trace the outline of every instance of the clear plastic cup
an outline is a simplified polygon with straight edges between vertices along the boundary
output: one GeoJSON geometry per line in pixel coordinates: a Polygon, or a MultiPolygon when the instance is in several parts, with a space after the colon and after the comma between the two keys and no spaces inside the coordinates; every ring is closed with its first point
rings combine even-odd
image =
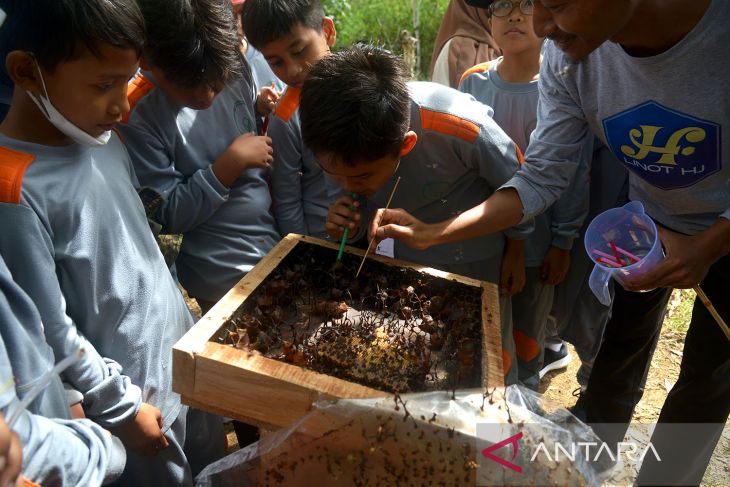
{"type": "Polygon", "coordinates": [[[589,285],[594,294],[602,304],[608,306],[612,300],[609,288],[609,280],[613,278],[622,285],[627,278],[644,274],[663,260],[664,255],[656,226],[650,217],[645,213],[643,205],[639,202],[631,202],[621,207],[608,210],[595,217],[586,230],[585,239],[585,248],[595,265],[589,279],[589,285]]]}

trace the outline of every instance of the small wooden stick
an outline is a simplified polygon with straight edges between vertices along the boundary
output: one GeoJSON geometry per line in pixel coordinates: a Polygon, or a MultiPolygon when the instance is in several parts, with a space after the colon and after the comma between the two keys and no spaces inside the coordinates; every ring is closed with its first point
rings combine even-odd
{"type": "Polygon", "coordinates": [[[726,337],[730,340],[730,329],[723,319],[716,310],[706,294],[704,292],[699,285],[698,285],[693,288],[697,294],[699,298],[708,311],[713,317],[724,333],[726,337]]]}
{"type": "MultiPolygon", "coordinates": [[[[354,278],[358,278],[360,272],[375,240],[375,237],[373,236],[370,241],[366,251],[364,255],[360,265],[354,278]]],[[[396,181],[390,195],[384,210],[383,215],[388,210],[399,183],[401,179],[400,175],[396,181]]],[[[382,220],[382,216],[378,225],[379,227],[382,220]]]]}

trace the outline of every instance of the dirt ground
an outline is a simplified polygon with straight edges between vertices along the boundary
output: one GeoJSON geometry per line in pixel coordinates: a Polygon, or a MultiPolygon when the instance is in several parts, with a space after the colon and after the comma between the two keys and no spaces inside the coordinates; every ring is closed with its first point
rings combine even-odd
{"type": "MultiPolygon", "coordinates": [[[[675,291],[651,365],[644,395],[634,411],[633,422],[639,424],[651,423],[656,421],[668,392],[678,377],[684,341],[684,337],[691,315],[691,303],[694,295],[686,291],[675,291]]],[[[551,401],[564,407],[572,406],[576,400],[572,393],[579,387],[575,377],[580,363],[574,350],[570,347],[573,358],[567,369],[548,373],[541,383],[541,392],[551,401]]],[[[730,420],[718,444],[704,477],[702,485],[711,486],[730,486],[730,420]]],[[[631,473],[629,469],[634,467],[627,465],[625,471],[616,475],[607,485],[630,485],[631,473]]],[[[634,439],[648,443],[648,435],[634,439]]]]}

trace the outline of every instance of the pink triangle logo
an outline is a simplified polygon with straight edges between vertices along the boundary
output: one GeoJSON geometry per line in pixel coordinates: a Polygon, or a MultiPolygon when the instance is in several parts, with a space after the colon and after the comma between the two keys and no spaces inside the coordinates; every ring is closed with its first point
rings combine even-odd
{"type": "Polygon", "coordinates": [[[493,452],[507,445],[512,444],[513,446],[512,461],[516,458],[519,446],[519,440],[524,436],[521,432],[517,434],[491,446],[481,451],[481,453],[484,457],[498,463],[504,467],[513,470],[518,473],[522,473],[523,469],[509,461],[494,455],[493,452]]]}

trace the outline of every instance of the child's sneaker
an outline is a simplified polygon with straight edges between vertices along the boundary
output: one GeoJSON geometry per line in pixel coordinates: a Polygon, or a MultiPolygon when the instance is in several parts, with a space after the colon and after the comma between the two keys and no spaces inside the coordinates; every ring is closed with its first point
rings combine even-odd
{"type": "Polygon", "coordinates": [[[539,373],[540,380],[547,372],[564,368],[568,366],[572,359],[572,355],[568,351],[566,344],[563,341],[559,351],[554,351],[547,347],[545,348],[543,366],[539,373]]]}

